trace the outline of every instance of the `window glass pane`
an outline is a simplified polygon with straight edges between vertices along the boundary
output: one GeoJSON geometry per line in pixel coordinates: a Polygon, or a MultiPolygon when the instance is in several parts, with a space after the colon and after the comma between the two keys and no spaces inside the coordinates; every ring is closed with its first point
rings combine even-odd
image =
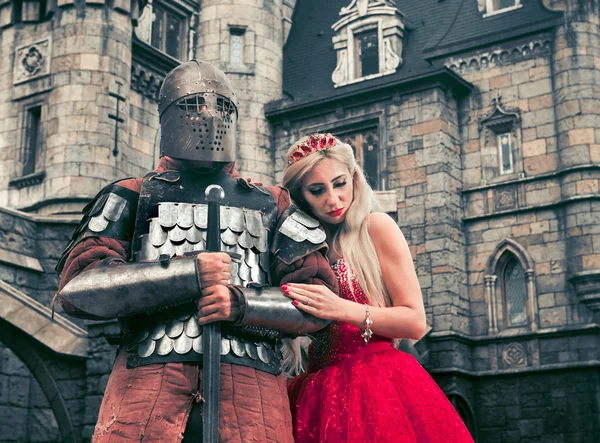
{"type": "Polygon", "coordinates": [[[243,64],[243,34],[237,33],[232,32],[230,36],[230,63],[235,64],[243,64]]]}
{"type": "Polygon", "coordinates": [[[513,172],[512,157],[512,152],[511,133],[502,133],[497,136],[499,153],[500,153],[500,161],[501,163],[500,168],[501,174],[505,174],[513,172]]]}
{"type": "Polygon", "coordinates": [[[523,268],[517,260],[511,259],[505,268],[504,279],[505,298],[507,305],[507,320],[509,325],[519,325],[528,323],[526,308],[527,295],[525,277],[523,268]]]}
{"type": "Polygon", "coordinates": [[[37,106],[27,110],[26,131],[26,142],[23,159],[23,168],[22,175],[26,175],[34,173],[38,150],[40,132],[41,116],[41,106],[37,106]]]}
{"type": "Polygon", "coordinates": [[[164,50],[163,45],[163,32],[165,19],[164,15],[164,11],[154,6],[154,19],[152,23],[151,45],[159,49],[164,50]]]}
{"type": "Polygon", "coordinates": [[[356,35],[357,49],[357,55],[359,59],[357,78],[379,73],[379,60],[378,37],[378,29],[361,33],[356,35]]]}
{"type": "Polygon", "coordinates": [[[167,12],[166,17],[166,45],[165,52],[175,58],[181,58],[181,53],[180,51],[181,45],[182,22],[181,18],[167,12]]]}

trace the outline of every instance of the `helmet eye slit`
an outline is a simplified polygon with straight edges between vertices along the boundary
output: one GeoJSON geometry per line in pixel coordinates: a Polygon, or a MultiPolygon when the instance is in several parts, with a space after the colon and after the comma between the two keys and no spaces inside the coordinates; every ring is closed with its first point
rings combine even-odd
{"type": "Polygon", "coordinates": [[[206,111],[207,107],[206,102],[203,96],[197,94],[192,96],[189,96],[181,100],[177,103],[177,107],[188,114],[200,114],[205,111],[206,111]]]}

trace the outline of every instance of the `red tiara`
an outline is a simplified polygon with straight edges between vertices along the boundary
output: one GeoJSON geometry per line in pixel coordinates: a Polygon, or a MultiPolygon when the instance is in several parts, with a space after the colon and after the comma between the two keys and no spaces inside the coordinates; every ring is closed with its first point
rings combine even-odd
{"type": "Polygon", "coordinates": [[[316,134],[312,135],[301,143],[296,146],[288,158],[288,165],[290,165],[316,152],[327,149],[336,145],[336,139],[332,134],[326,133],[324,134],[316,134]]]}

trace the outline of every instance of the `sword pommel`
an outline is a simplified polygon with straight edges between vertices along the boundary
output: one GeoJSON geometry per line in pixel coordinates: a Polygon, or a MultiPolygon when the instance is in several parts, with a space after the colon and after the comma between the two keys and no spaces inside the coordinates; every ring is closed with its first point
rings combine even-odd
{"type": "Polygon", "coordinates": [[[205,196],[208,202],[211,203],[219,203],[223,200],[224,196],[224,191],[222,187],[218,185],[212,185],[208,186],[205,191],[205,196]]]}

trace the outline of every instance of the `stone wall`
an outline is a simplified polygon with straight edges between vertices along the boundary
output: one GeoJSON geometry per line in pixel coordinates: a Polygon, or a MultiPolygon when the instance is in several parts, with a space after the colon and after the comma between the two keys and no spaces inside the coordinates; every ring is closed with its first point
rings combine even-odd
{"type": "Polygon", "coordinates": [[[479,433],[479,441],[487,443],[514,442],[530,443],[567,442],[581,442],[594,441],[598,435],[597,419],[598,415],[596,393],[590,387],[598,384],[598,372],[593,370],[574,370],[574,371],[514,376],[506,376],[484,379],[477,383],[477,402],[479,433]]]}

